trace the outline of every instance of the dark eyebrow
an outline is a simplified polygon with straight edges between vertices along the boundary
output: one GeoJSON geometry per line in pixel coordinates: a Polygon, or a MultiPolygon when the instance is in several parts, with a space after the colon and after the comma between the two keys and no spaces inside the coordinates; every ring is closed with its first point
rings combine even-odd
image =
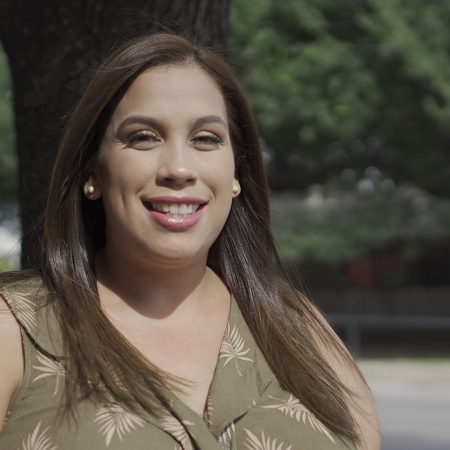
{"type": "Polygon", "coordinates": [[[199,127],[206,124],[214,123],[218,123],[222,125],[227,129],[227,125],[224,120],[220,117],[215,115],[211,115],[209,116],[201,117],[194,122],[194,128],[199,127]]]}
{"type": "Polygon", "coordinates": [[[126,126],[130,124],[140,124],[145,125],[156,128],[161,128],[162,126],[161,122],[155,119],[149,117],[143,116],[130,116],[122,122],[118,128],[117,132],[119,132],[126,126]]]}
{"type": "MultiPolygon", "coordinates": [[[[155,128],[162,128],[163,124],[159,121],[155,119],[149,117],[143,116],[130,116],[122,122],[118,128],[117,132],[119,132],[126,126],[130,124],[140,124],[149,126],[155,128]]],[[[224,120],[220,117],[216,115],[211,115],[209,116],[201,117],[194,122],[193,127],[196,128],[206,124],[215,123],[219,123],[227,129],[227,125],[224,120]]]]}

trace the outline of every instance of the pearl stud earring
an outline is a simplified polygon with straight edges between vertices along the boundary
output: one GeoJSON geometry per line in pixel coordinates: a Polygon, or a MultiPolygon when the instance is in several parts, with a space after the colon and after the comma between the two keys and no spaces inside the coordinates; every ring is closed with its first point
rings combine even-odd
{"type": "Polygon", "coordinates": [[[239,187],[236,185],[234,185],[232,189],[232,193],[236,195],[237,194],[239,193],[239,187]]]}
{"type": "Polygon", "coordinates": [[[91,186],[88,187],[88,192],[90,195],[94,194],[95,190],[95,187],[91,185],[91,186]]]}

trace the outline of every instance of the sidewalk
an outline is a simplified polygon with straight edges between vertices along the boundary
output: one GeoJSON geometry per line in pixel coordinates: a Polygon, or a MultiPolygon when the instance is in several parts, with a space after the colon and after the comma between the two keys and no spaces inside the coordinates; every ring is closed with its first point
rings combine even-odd
{"type": "Polygon", "coordinates": [[[408,359],[386,360],[363,360],[358,361],[359,366],[365,376],[371,389],[379,417],[382,434],[382,450],[450,450],[450,360],[422,360],[408,359]]]}
{"type": "Polygon", "coordinates": [[[429,360],[421,359],[411,359],[394,359],[390,360],[374,359],[359,359],[357,362],[359,367],[367,379],[371,380],[383,380],[407,382],[431,383],[450,384],[450,359],[433,359],[429,360]]]}

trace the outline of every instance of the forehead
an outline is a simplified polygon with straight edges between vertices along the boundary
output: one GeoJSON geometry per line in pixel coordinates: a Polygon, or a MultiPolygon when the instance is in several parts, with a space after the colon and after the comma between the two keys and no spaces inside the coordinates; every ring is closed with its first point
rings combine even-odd
{"type": "Polygon", "coordinates": [[[227,119],[226,105],[222,94],[215,82],[204,70],[193,64],[184,64],[186,65],[162,66],[152,68],[142,73],[133,83],[120,102],[113,116],[114,120],[123,119],[130,115],[142,115],[157,116],[162,119],[176,117],[195,118],[207,115],[219,115],[226,123],[227,119]]]}

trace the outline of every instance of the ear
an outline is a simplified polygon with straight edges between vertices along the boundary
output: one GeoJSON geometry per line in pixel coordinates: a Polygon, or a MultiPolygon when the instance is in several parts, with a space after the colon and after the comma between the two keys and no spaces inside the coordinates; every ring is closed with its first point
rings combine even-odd
{"type": "Polygon", "coordinates": [[[96,175],[93,171],[88,177],[83,186],[83,191],[87,198],[91,200],[96,200],[100,198],[102,194],[101,189],[100,183],[99,183],[96,175]]]}
{"type": "Polygon", "coordinates": [[[235,198],[240,194],[241,190],[240,184],[238,180],[235,178],[234,177],[233,183],[232,194],[232,198],[235,198]]]}

